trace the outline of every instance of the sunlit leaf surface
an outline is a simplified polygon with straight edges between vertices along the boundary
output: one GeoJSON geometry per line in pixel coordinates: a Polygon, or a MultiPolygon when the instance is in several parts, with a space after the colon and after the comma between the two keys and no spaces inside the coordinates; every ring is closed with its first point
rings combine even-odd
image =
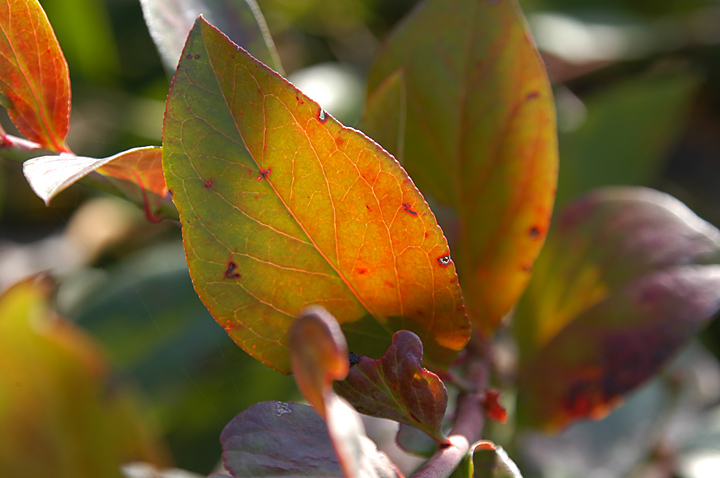
{"type": "Polygon", "coordinates": [[[112,372],[102,352],[92,340],[72,323],[59,317],[49,307],[47,298],[52,289],[45,280],[30,279],[13,287],[0,297],[0,421],[2,428],[0,435],[0,477],[56,478],[73,478],[120,477],[119,466],[126,461],[147,461],[160,466],[167,465],[165,451],[146,422],[147,418],[138,411],[137,402],[126,386],[112,372]]]}
{"type": "Polygon", "coordinates": [[[657,372],[720,307],[720,266],[711,265],[720,259],[720,233],[677,200],[665,194],[641,188],[612,188],[595,192],[572,204],[559,215],[548,238],[546,250],[536,264],[535,275],[516,313],[515,328],[521,351],[519,415],[530,424],[557,429],[578,418],[603,416],[628,392],[657,372]]]}
{"type": "Polygon", "coordinates": [[[335,383],[335,390],[352,404],[359,412],[374,416],[393,420],[410,425],[425,432],[441,444],[447,443],[447,439],[442,431],[442,424],[447,405],[447,392],[443,383],[435,374],[426,370],[421,366],[423,352],[421,340],[410,331],[398,331],[393,338],[393,344],[383,357],[377,360],[362,356],[358,360],[356,364],[352,366],[346,380],[335,383]]]}
{"type": "Polygon", "coordinates": [[[65,154],[32,158],[23,164],[23,171],[27,180],[37,195],[48,204],[59,193],[76,182],[90,175],[94,185],[113,188],[118,195],[142,206],[148,219],[154,222],[161,220],[160,210],[169,199],[162,168],[162,151],[160,147],[145,147],[133,149],[105,158],[91,158],[65,154]]]}
{"type": "Polygon", "coordinates": [[[233,41],[244,48],[267,65],[279,72],[283,72],[278,55],[264,19],[256,0],[141,0],[144,16],[152,37],[159,50],[164,64],[169,72],[174,72],[180,58],[187,35],[198,15],[203,14],[207,21],[216,26],[233,41]]]}
{"type": "Polygon", "coordinates": [[[68,152],[65,140],[69,127],[70,103],[70,85],[67,64],[45,13],[37,0],[2,0],[0,4],[0,104],[6,108],[12,121],[26,138],[54,151],[68,152]]]}
{"type": "Polygon", "coordinates": [[[198,294],[230,336],[255,358],[280,371],[290,371],[286,337],[291,324],[306,305],[320,304],[338,319],[353,351],[380,356],[387,348],[394,330],[410,329],[422,339],[427,360],[442,366],[448,365],[467,342],[470,331],[454,267],[446,241],[424,199],[398,163],[364,135],[342,125],[285,80],[248,55],[203,19],[198,19],[189,37],[168,98],[164,129],[163,160],[167,184],[180,214],[189,269],[198,294]]]}
{"type": "MultiPolygon", "coordinates": [[[[550,218],[557,173],[557,148],[553,99],[543,64],[533,44],[518,6],[514,0],[483,1],[473,0],[427,0],[420,3],[382,49],[369,74],[369,97],[372,101],[397,71],[402,69],[406,91],[407,115],[402,163],[423,192],[455,210],[457,220],[443,224],[453,242],[451,246],[466,296],[469,313],[474,324],[486,335],[491,333],[514,304],[526,286],[534,260],[540,251],[550,218]]],[[[367,115],[366,126],[370,132],[384,128],[372,120],[381,116],[367,115]]],[[[398,140],[386,139],[391,150],[398,140]]],[[[388,116],[397,116],[397,112],[389,111],[388,116]]]]}
{"type": "MultiPolygon", "coordinates": [[[[340,477],[344,476],[323,421],[311,407],[291,402],[262,402],[252,406],[233,419],[224,429],[221,436],[224,467],[236,478],[317,476],[340,477]]],[[[394,467],[385,455],[377,451],[374,444],[366,437],[359,437],[362,441],[362,461],[355,471],[357,476],[364,478],[397,477],[394,467]]]]}

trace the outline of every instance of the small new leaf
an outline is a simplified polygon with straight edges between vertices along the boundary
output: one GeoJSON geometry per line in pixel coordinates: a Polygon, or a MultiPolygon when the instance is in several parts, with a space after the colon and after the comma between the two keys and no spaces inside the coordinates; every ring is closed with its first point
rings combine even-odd
{"type": "Polygon", "coordinates": [[[402,330],[394,335],[392,345],[381,359],[375,360],[368,357],[360,357],[356,365],[352,367],[344,381],[335,383],[335,390],[352,404],[359,412],[369,415],[394,420],[411,426],[423,431],[442,445],[448,442],[442,431],[442,422],[446,411],[448,396],[443,383],[437,376],[422,367],[423,347],[419,338],[412,332],[402,330]]]}

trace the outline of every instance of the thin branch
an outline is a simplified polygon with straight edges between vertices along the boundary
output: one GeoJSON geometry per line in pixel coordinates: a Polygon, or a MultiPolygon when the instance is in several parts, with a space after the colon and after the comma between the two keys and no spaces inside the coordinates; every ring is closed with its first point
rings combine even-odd
{"type": "Polygon", "coordinates": [[[477,442],[481,436],[484,423],[484,412],[483,403],[485,395],[484,391],[487,387],[489,381],[490,365],[487,355],[483,354],[476,357],[468,363],[468,379],[474,386],[475,392],[463,393],[459,396],[455,424],[449,437],[450,445],[441,446],[438,450],[417,472],[413,474],[411,478],[444,478],[450,476],[470,450],[470,444],[477,442]]]}

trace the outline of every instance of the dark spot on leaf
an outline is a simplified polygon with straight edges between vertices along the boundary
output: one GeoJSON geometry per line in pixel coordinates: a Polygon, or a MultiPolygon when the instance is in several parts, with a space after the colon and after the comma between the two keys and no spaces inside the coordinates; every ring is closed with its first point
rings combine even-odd
{"type": "Polygon", "coordinates": [[[327,121],[328,116],[324,109],[320,108],[318,111],[318,113],[317,117],[319,121],[323,123],[327,121]]]}
{"type": "Polygon", "coordinates": [[[212,179],[210,179],[204,182],[204,188],[207,189],[211,188],[214,183],[214,180],[212,179]]]}
{"type": "Polygon", "coordinates": [[[344,142],[344,140],[339,136],[335,138],[335,140],[336,146],[340,147],[344,142]]]}
{"type": "Polygon", "coordinates": [[[449,266],[452,261],[450,256],[451,255],[447,254],[437,258],[438,263],[442,266],[440,267],[445,267],[449,266]]]}
{"type": "Polygon", "coordinates": [[[201,56],[198,54],[197,54],[193,57],[196,59],[200,59],[201,56]]]}
{"type": "Polygon", "coordinates": [[[233,58],[234,60],[235,56],[234,53],[233,55],[232,53],[231,58],[233,58]]]}
{"type": "Polygon", "coordinates": [[[457,279],[455,278],[451,278],[453,279],[450,279],[449,283],[452,284],[456,283],[457,281],[457,279]]]}
{"type": "Polygon", "coordinates": [[[539,91],[535,90],[536,91],[532,91],[526,95],[526,100],[531,100],[536,98],[540,96],[540,95],[539,91]]]}
{"type": "Polygon", "coordinates": [[[358,354],[353,352],[349,352],[348,356],[349,362],[351,367],[355,365],[359,362],[361,355],[358,354]]]}
{"type": "Polygon", "coordinates": [[[409,214],[416,216],[417,216],[417,212],[413,209],[412,205],[411,205],[407,203],[403,203],[402,206],[406,213],[407,212],[409,214]]]}
{"type": "Polygon", "coordinates": [[[370,209],[369,205],[366,205],[367,210],[371,211],[371,207],[370,209]]]}
{"type": "Polygon", "coordinates": [[[386,281],[385,280],[385,285],[392,288],[394,287],[394,284],[392,282],[386,281]]]}
{"type": "Polygon", "coordinates": [[[235,262],[230,261],[228,264],[227,270],[225,272],[225,278],[230,279],[237,279],[241,278],[241,274],[238,272],[234,272],[237,268],[237,264],[233,263],[235,262]]]}
{"type": "Polygon", "coordinates": [[[192,59],[192,55],[187,55],[186,58],[188,59],[192,59]]]}
{"type": "Polygon", "coordinates": [[[357,271],[358,274],[363,275],[369,271],[365,268],[358,268],[357,271]]]}
{"type": "Polygon", "coordinates": [[[528,233],[530,238],[534,240],[539,238],[541,233],[540,229],[536,226],[533,226],[529,231],[528,233]]]}
{"type": "Polygon", "coordinates": [[[259,180],[267,178],[271,173],[272,171],[271,167],[266,169],[261,169],[256,179],[259,180]]]}

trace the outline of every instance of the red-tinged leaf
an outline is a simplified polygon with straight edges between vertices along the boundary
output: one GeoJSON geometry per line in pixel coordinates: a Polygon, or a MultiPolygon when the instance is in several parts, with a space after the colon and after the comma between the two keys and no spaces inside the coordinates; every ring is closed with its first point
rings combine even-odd
{"type": "Polygon", "coordinates": [[[434,374],[422,368],[423,344],[414,332],[400,331],[394,335],[392,345],[381,359],[375,360],[362,356],[350,370],[345,381],[335,383],[335,390],[352,404],[359,412],[369,415],[394,420],[414,427],[424,432],[441,444],[449,443],[442,431],[442,424],[447,406],[447,392],[442,381],[434,374]]]}
{"type": "MultiPolygon", "coordinates": [[[[319,477],[340,477],[344,476],[323,420],[312,408],[302,404],[277,402],[262,402],[252,406],[234,418],[224,429],[221,436],[224,466],[234,478],[287,477],[310,476],[319,477]]],[[[364,478],[401,476],[387,457],[376,449],[374,444],[366,436],[358,436],[361,459],[355,475],[364,478]]]]}
{"type": "Polygon", "coordinates": [[[322,304],[341,324],[352,350],[368,355],[387,350],[393,331],[412,329],[423,341],[427,360],[446,367],[466,344],[470,331],[457,278],[446,242],[427,204],[399,164],[365,136],[340,124],[294,87],[236,46],[201,17],[191,32],[167,101],[163,147],[165,176],[181,218],[188,265],[197,292],[215,318],[241,347],[265,364],[284,372],[289,371],[288,330],[300,311],[309,304],[322,304]]]}
{"type": "Polygon", "coordinates": [[[395,157],[399,162],[403,163],[406,122],[407,122],[407,99],[404,75],[402,70],[398,70],[383,81],[367,99],[363,120],[362,130],[376,141],[395,157]]]}
{"type": "Polygon", "coordinates": [[[653,376],[698,332],[700,328],[720,310],[720,266],[687,266],[672,268],[647,275],[623,288],[578,316],[574,321],[548,343],[521,371],[519,379],[518,418],[529,425],[555,431],[580,418],[602,418],[620,403],[623,396],[653,376]]]}
{"type": "Polygon", "coordinates": [[[0,296],[0,422],[0,477],[96,477],[117,476],[119,466],[128,461],[141,460],[160,466],[168,466],[166,450],[140,410],[134,391],[114,375],[104,354],[90,337],[71,322],[58,316],[50,307],[48,298],[53,289],[47,280],[35,277],[15,285],[0,296]]]}
{"type": "Polygon", "coordinates": [[[175,72],[188,33],[192,27],[194,19],[201,14],[210,22],[215,25],[233,41],[247,50],[258,59],[283,74],[281,63],[260,8],[255,0],[141,0],[144,16],[152,37],[159,50],[164,64],[169,72],[175,72]]]}
{"type": "Polygon", "coordinates": [[[500,404],[499,400],[500,392],[493,389],[487,389],[485,392],[485,397],[483,404],[487,416],[492,419],[502,424],[506,422],[508,414],[505,408],[500,404]]]}
{"type": "Polygon", "coordinates": [[[521,351],[518,412],[520,419],[531,425],[557,430],[577,419],[602,417],[616,405],[623,396],[656,373],[720,308],[720,266],[708,265],[720,259],[720,232],[696,216],[680,202],[665,194],[640,188],[611,188],[593,193],[573,204],[560,214],[548,238],[546,250],[538,261],[534,277],[516,313],[515,328],[521,351]]]}
{"type": "MultiPolygon", "coordinates": [[[[484,336],[491,334],[519,297],[529,280],[532,264],[540,250],[549,224],[557,175],[557,144],[553,99],[547,76],[519,8],[514,0],[481,1],[477,0],[424,0],[392,36],[380,53],[369,74],[369,99],[399,70],[403,71],[407,97],[407,116],[403,163],[422,191],[456,211],[457,223],[445,225],[452,238],[457,235],[456,243],[451,244],[473,323],[484,336]]],[[[365,127],[375,131],[379,126],[370,125],[368,116],[365,127]]]]}
{"type": "Polygon", "coordinates": [[[519,304],[514,317],[515,333],[519,343],[522,362],[527,362],[556,335],[580,314],[618,290],[649,273],[675,266],[718,262],[720,258],[720,231],[697,216],[678,200],[664,193],[640,187],[614,187],[597,190],[579,199],[561,211],[555,221],[543,252],[536,263],[533,278],[523,299],[519,304]]]}
{"type": "Polygon", "coordinates": [[[26,138],[54,151],[68,152],[65,140],[69,127],[70,103],[70,85],[67,64],[48,19],[37,0],[5,0],[0,3],[0,104],[6,108],[12,121],[26,138]]]}
{"type": "Polygon", "coordinates": [[[334,394],[332,387],[333,380],[343,380],[347,375],[349,367],[347,344],[337,321],[323,307],[313,306],[302,312],[300,317],[293,325],[290,331],[290,350],[292,370],[296,382],[302,394],[315,409],[321,417],[327,419],[325,408],[325,395],[334,394]]]}
{"type": "Polygon", "coordinates": [[[143,207],[147,217],[152,222],[157,222],[162,219],[161,210],[167,207],[169,199],[162,169],[162,151],[160,147],[146,147],[133,149],[105,158],[92,158],[63,154],[56,156],[43,156],[30,159],[23,164],[23,170],[26,178],[37,195],[48,205],[55,196],[74,183],[87,177],[91,184],[106,189],[110,188],[115,193],[143,207]]]}

